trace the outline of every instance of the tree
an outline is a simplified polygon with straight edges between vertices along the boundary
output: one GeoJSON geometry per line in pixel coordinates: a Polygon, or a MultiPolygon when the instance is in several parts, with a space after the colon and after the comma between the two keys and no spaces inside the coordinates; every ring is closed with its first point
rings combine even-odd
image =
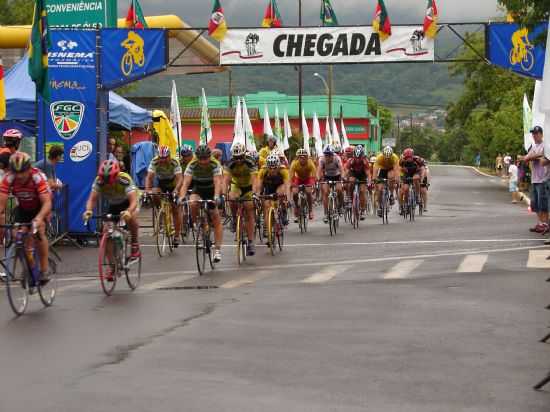
{"type": "Polygon", "coordinates": [[[12,25],[31,24],[32,20],[34,5],[34,0],[0,0],[0,24],[5,25],[12,25]]]}
{"type": "MultiPolygon", "coordinates": [[[[548,21],[550,14],[550,0],[497,0],[501,5],[505,6],[509,13],[513,15],[515,21],[522,25],[527,26],[530,30],[539,23],[542,22],[548,21]]],[[[536,42],[545,42],[545,33],[536,42]]]]}
{"type": "Polygon", "coordinates": [[[368,97],[368,107],[369,111],[372,115],[376,117],[379,112],[380,118],[380,123],[382,130],[382,135],[388,135],[391,130],[392,130],[393,126],[393,115],[391,111],[387,108],[379,103],[376,99],[372,97],[368,97]]]}

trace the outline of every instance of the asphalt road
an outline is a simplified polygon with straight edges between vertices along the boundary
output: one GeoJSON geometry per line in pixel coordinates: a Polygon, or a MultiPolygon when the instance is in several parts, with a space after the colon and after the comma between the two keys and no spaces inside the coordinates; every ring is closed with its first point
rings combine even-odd
{"type": "Polygon", "coordinates": [[[121,281],[114,296],[106,299],[95,276],[96,249],[63,248],[59,296],[54,306],[44,311],[36,299],[25,316],[14,318],[0,285],[0,411],[55,412],[156,411],[391,411],[546,412],[550,409],[550,390],[537,392],[530,388],[550,370],[550,346],[536,342],[547,333],[549,314],[543,307],[550,302],[548,249],[542,245],[542,237],[527,232],[534,219],[523,206],[513,205],[499,179],[480,176],[466,168],[434,167],[429,213],[411,224],[393,213],[388,227],[372,217],[357,231],[346,225],[334,239],[329,237],[327,227],[317,221],[306,236],[301,236],[294,224],[290,227],[284,252],[272,258],[265,247],[238,269],[233,246],[223,247],[224,260],[214,272],[197,278],[192,247],[182,247],[170,256],[159,260],[150,238],[143,236],[144,270],[142,286],[132,294],[121,281]]]}

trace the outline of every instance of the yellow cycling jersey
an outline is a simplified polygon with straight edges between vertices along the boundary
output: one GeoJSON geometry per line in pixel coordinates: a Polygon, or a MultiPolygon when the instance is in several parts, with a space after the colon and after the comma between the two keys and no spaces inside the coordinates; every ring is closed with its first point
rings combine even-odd
{"type": "Polygon", "coordinates": [[[399,158],[396,154],[395,155],[394,153],[390,159],[386,159],[383,154],[379,154],[376,158],[375,167],[382,170],[391,170],[395,168],[399,163],[400,159],[399,158]]]}
{"type": "Polygon", "coordinates": [[[238,162],[233,160],[229,162],[226,168],[227,175],[231,176],[231,184],[239,188],[245,188],[252,185],[252,177],[258,173],[257,167],[254,162],[250,157],[246,157],[243,161],[238,162]]]}
{"type": "Polygon", "coordinates": [[[274,187],[278,187],[288,182],[289,180],[289,173],[288,169],[284,167],[280,167],[277,171],[277,173],[270,173],[270,169],[266,168],[262,168],[259,173],[258,177],[264,186],[274,187]]]}
{"type": "Polygon", "coordinates": [[[290,169],[290,174],[292,178],[297,177],[301,180],[305,180],[312,177],[314,178],[316,175],[316,167],[314,162],[310,158],[304,166],[297,159],[292,162],[290,169]]]}

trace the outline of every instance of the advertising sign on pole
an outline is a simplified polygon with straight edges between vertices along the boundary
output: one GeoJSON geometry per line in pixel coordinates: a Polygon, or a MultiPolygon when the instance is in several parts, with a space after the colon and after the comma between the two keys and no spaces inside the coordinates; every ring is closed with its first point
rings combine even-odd
{"type": "Polygon", "coordinates": [[[62,28],[91,28],[116,27],[117,23],[117,0],[46,0],[45,5],[48,15],[48,23],[49,27],[62,28]]]}
{"type": "Polygon", "coordinates": [[[112,89],[159,72],[166,69],[168,61],[167,31],[162,29],[103,29],[100,33],[102,46],[101,53],[100,83],[104,89],[112,89]]]}
{"type": "Polygon", "coordinates": [[[424,36],[422,26],[397,26],[392,29],[393,35],[383,42],[371,26],[355,27],[334,27],[249,29],[230,29],[220,44],[220,65],[288,64],[327,64],[350,63],[403,62],[434,61],[434,40],[424,36]]]}

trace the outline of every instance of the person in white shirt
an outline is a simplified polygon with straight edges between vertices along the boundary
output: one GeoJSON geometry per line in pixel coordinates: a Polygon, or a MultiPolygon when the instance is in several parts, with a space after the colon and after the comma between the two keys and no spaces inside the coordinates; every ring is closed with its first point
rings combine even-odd
{"type": "Polygon", "coordinates": [[[504,165],[504,171],[507,177],[509,174],[509,167],[511,166],[512,162],[512,157],[508,154],[506,154],[503,159],[504,165]]]}
{"type": "Polygon", "coordinates": [[[512,203],[518,203],[519,199],[518,181],[518,168],[516,164],[512,163],[509,167],[508,169],[509,179],[509,191],[512,195],[512,203]]]}

